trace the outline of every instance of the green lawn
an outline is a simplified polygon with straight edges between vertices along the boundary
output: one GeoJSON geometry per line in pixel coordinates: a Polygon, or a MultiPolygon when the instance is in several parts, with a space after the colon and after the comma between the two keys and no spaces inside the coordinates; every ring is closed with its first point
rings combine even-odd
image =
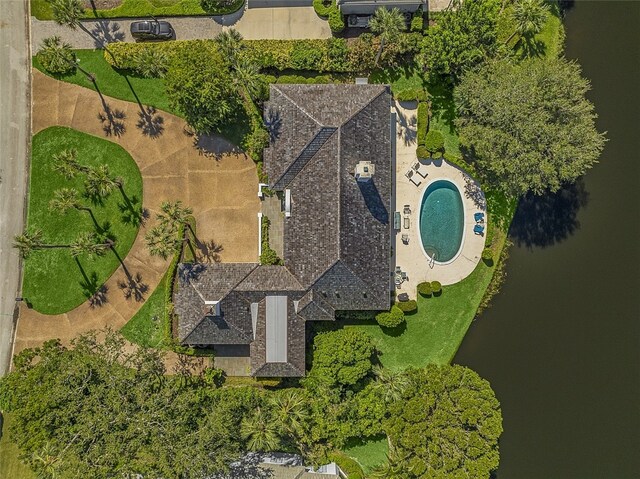
{"type": "MultiPolygon", "coordinates": [[[[494,273],[497,263],[490,266],[481,261],[471,275],[459,283],[444,287],[441,296],[426,298],[419,296],[417,313],[406,316],[406,325],[395,331],[384,330],[372,318],[368,320],[350,318],[339,320],[343,326],[359,328],[374,337],[381,354],[379,358],[383,366],[396,371],[411,367],[422,367],[430,363],[447,364],[453,359],[476,313],[494,273]]],[[[493,237],[492,249],[496,258],[503,248],[506,240],[506,232],[515,208],[515,202],[507,203],[503,196],[485,192],[488,198],[490,221],[497,225],[493,237]]]]}
{"type": "MultiPolygon", "coordinates": [[[[149,105],[168,112],[179,115],[177,111],[171,107],[165,91],[164,80],[155,78],[149,79],[139,77],[116,70],[104,59],[103,50],[75,50],[80,65],[83,69],[96,75],[96,83],[102,94],[116,98],[132,102],[140,101],[143,105],[149,105]]],[[[94,84],[88,80],[85,74],[78,69],[72,75],[51,75],[44,70],[39,63],[36,56],[33,56],[33,66],[44,73],[57,79],[95,90],[94,84]]]]}
{"type": "Polygon", "coordinates": [[[348,456],[358,461],[366,474],[370,473],[373,469],[386,461],[386,456],[388,452],[388,442],[386,436],[370,439],[364,442],[360,440],[354,440],[350,442],[343,452],[348,456]]]}
{"type": "MultiPolygon", "coordinates": [[[[28,228],[42,230],[45,241],[50,244],[68,244],[82,232],[102,232],[116,240],[116,251],[121,259],[125,258],[135,239],[138,229],[137,218],[142,202],[142,179],[136,163],[122,147],[109,141],[65,127],[51,127],[33,136],[29,205],[28,210],[28,228]],[[123,177],[126,198],[118,191],[114,192],[100,204],[83,197],[83,203],[91,207],[98,226],[94,224],[90,215],[84,211],[72,210],[62,215],[50,211],[49,204],[55,190],[62,188],[75,188],[84,193],[82,174],[70,181],[52,170],[53,154],[74,147],[78,153],[78,160],[81,164],[95,166],[108,163],[112,175],[123,177]]],[[[117,255],[110,251],[96,260],[81,256],[75,261],[67,248],[34,251],[25,261],[23,296],[37,311],[47,314],[59,314],[73,309],[95,293],[120,264],[117,255]]],[[[107,291],[106,295],[121,294],[116,291],[107,291]]]]}
{"type": "MultiPolygon", "coordinates": [[[[206,15],[210,14],[202,9],[201,0],[123,0],[121,5],[115,8],[108,10],[99,10],[93,11],[91,8],[86,10],[85,18],[109,18],[132,17],[169,16],[194,15],[206,15]]],[[[53,17],[51,8],[47,0],[31,0],[31,14],[40,20],[52,20],[53,17]]],[[[214,14],[225,14],[237,11],[243,4],[245,0],[235,0],[231,6],[217,10],[214,14]]]]}
{"type": "Polygon", "coordinates": [[[417,68],[411,67],[405,67],[403,68],[388,68],[374,71],[369,76],[370,83],[379,84],[389,84],[393,93],[397,93],[405,90],[421,88],[425,88],[426,84],[424,80],[424,76],[417,68]]]}
{"type": "Polygon", "coordinates": [[[10,436],[9,429],[12,419],[10,414],[4,413],[4,424],[2,430],[2,435],[0,439],[0,478],[11,479],[35,479],[35,475],[28,466],[24,465],[18,458],[19,450],[17,446],[10,436]]]}
{"type": "Polygon", "coordinates": [[[166,275],[160,282],[152,294],[147,299],[145,303],[135,316],[129,320],[125,326],[120,330],[123,336],[130,342],[144,346],[154,348],[163,347],[164,334],[163,333],[163,320],[165,308],[166,275]]]}

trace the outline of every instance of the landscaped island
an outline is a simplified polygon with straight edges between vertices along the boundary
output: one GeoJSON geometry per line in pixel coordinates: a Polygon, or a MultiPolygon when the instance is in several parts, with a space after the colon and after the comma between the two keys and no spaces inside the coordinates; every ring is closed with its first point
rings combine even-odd
{"type": "MultiPolygon", "coordinates": [[[[150,255],[171,261],[163,279],[135,315],[129,311],[122,335],[142,347],[126,346],[120,333],[84,334],[66,345],[53,340],[15,356],[15,371],[0,381],[0,406],[10,414],[12,436],[34,472],[62,477],[137,474],[153,477],[205,478],[221,472],[232,477],[249,452],[298,454],[310,465],[336,464],[351,478],[490,477],[498,469],[501,408],[489,384],[470,369],[450,364],[472,320],[485,308],[503,281],[508,229],[520,195],[553,191],[583,174],[597,159],[605,138],[595,130],[593,106],[583,97],[589,86],[576,65],[561,58],[563,36],[558,4],[539,0],[467,0],[442,13],[414,12],[409,26],[400,11],[379,9],[370,20],[371,31],[352,39],[247,41],[231,28],[215,39],[147,44],[112,43],[107,51],[73,51],[58,39],[47,41],[34,60],[35,67],[60,80],[90,88],[106,103],[112,97],[138,103],[143,117],[148,104],[175,113],[188,122],[178,135],[190,135],[203,157],[169,159],[195,165],[180,188],[207,196],[195,209],[171,197],[156,206],[143,238],[150,255]],[[454,184],[462,202],[459,221],[449,237],[434,238],[428,214],[422,219],[422,198],[444,180],[454,184]],[[252,215],[225,217],[226,207],[206,215],[215,197],[232,187],[252,215]],[[223,247],[200,237],[206,229],[226,232],[240,259],[225,260],[223,247]],[[219,134],[240,147],[250,159],[208,151],[205,146],[222,143],[219,134]],[[242,166],[210,188],[203,188],[202,177],[233,162],[242,166]],[[368,85],[354,84],[365,75],[368,85]],[[259,201],[257,220],[252,201],[259,201]]],[[[29,227],[18,243],[46,239],[45,205],[58,210],[64,198],[77,219],[120,246],[112,207],[109,229],[97,218],[97,211],[120,199],[115,189],[109,196],[90,193],[100,154],[86,163],[66,161],[75,173],[46,179],[56,185],[32,187],[29,227]],[[84,187],[95,202],[84,204],[81,195],[59,191],[65,181],[67,189],[84,187]]],[[[76,305],[82,291],[72,301],[54,297],[47,302],[30,260],[46,253],[18,245],[26,256],[25,297],[55,313],[76,305]]],[[[64,158],[85,158],[80,139],[69,142],[74,130],[48,129],[34,137],[34,169],[40,141],[51,131],[47,153],[73,147],[64,158]]],[[[108,163],[113,184],[133,189],[138,174],[108,163]]],[[[73,260],[60,249],[57,265],[46,272],[71,278],[73,260]]],[[[317,2],[337,24],[335,4],[317,2]]],[[[123,198],[141,198],[142,191],[124,190],[123,198]]]]}

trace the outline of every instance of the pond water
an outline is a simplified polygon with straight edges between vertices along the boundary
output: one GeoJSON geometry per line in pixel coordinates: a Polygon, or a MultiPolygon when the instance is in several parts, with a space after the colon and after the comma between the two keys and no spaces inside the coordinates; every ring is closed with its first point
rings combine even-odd
{"type": "Polygon", "coordinates": [[[566,57],[578,60],[594,86],[588,97],[596,104],[599,130],[608,132],[609,141],[598,165],[582,180],[554,195],[526,198],[521,203],[510,233],[515,246],[510,250],[506,283],[490,308],[474,322],[453,362],[470,366],[490,381],[502,404],[505,430],[501,440],[501,465],[496,479],[594,478],[613,479],[636,478],[640,469],[640,272],[640,162],[637,154],[640,149],[640,2],[578,1],[571,3],[565,19],[567,38],[566,57]]]}

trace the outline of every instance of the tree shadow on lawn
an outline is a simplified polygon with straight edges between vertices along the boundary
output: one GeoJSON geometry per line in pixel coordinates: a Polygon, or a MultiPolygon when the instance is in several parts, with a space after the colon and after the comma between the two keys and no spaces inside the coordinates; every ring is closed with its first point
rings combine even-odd
{"type": "Polygon", "coordinates": [[[84,279],[79,283],[83,291],[83,294],[87,299],[91,308],[100,307],[107,303],[108,299],[107,297],[108,287],[103,284],[99,284],[98,280],[98,276],[96,272],[92,272],[88,275],[77,257],[74,259],[84,279]]]}
{"type": "Polygon", "coordinates": [[[534,247],[544,248],[559,243],[575,233],[581,227],[577,217],[579,210],[587,205],[589,200],[589,194],[586,190],[584,181],[581,177],[576,182],[566,185],[555,193],[548,193],[538,196],[530,193],[521,198],[509,231],[510,236],[518,246],[524,245],[530,249],[534,247]]]}
{"type": "Polygon", "coordinates": [[[428,90],[431,106],[431,113],[436,116],[449,128],[451,132],[455,132],[455,126],[454,121],[456,117],[455,105],[453,95],[453,88],[449,85],[443,82],[433,82],[427,84],[427,92],[428,90]]]}

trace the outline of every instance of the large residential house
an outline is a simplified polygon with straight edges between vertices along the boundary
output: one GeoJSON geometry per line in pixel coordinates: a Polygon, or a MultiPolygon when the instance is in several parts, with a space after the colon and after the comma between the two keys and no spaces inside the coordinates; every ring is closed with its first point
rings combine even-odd
{"type": "Polygon", "coordinates": [[[270,132],[270,146],[265,149],[264,163],[269,179],[269,187],[277,196],[268,199],[278,205],[278,218],[272,218],[272,224],[280,224],[283,266],[241,263],[180,264],[174,300],[178,320],[177,336],[181,344],[212,347],[232,345],[250,355],[251,375],[259,377],[299,377],[305,374],[306,321],[333,321],[338,310],[388,310],[390,303],[390,261],[392,170],[391,96],[387,85],[296,85],[271,85],[270,98],[264,109],[265,122],[270,132]]]}

